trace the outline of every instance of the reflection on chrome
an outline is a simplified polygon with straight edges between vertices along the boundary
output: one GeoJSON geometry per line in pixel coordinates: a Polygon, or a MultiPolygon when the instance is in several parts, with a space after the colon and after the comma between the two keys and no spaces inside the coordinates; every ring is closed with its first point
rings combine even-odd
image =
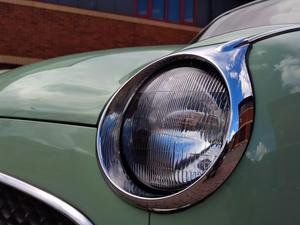
{"type": "Polygon", "coordinates": [[[242,156],[247,145],[251,134],[254,114],[254,98],[245,60],[248,49],[248,45],[237,47],[235,41],[232,45],[185,49],[157,61],[148,66],[131,79],[115,94],[105,110],[99,123],[97,149],[102,171],[113,189],[128,201],[146,209],[157,211],[170,211],[190,206],[202,200],[218,188],[227,178],[236,166],[242,156]]]}

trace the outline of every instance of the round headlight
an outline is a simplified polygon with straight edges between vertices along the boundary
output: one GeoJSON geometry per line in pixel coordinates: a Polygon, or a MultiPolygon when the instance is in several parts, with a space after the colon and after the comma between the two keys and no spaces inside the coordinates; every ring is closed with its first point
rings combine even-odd
{"type": "MultiPolygon", "coordinates": [[[[116,192],[130,202],[149,210],[166,211],[184,208],[202,200],[218,188],[231,173],[242,156],[250,136],[253,119],[253,99],[251,83],[245,70],[246,66],[240,60],[244,58],[244,51],[234,53],[226,52],[221,58],[219,52],[215,60],[211,57],[211,61],[195,54],[177,54],[169,56],[150,65],[142,70],[121,87],[106,106],[99,123],[97,149],[101,168],[107,181],[116,192]],[[214,60],[228,63],[223,68],[218,68],[214,60]],[[240,78],[236,71],[244,76],[240,78]]],[[[207,58],[214,56],[208,52],[207,58]]]]}
{"type": "Polygon", "coordinates": [[[126,111],[123,124],[121,152],[124,158],[124,162],[130,170],[130,174],[136,178],[140,183],[154,190],[172,192],[180,190],[188,186],[204,174],[218,157],[222,149],[228,127],[228,123],[230,119],[229,97],[225,84],[219,75],[210,74],[200,69],[191,67],[179,67],[164,72],[147,81],[145,85],[137,92],[131,101],[126,111]]]}

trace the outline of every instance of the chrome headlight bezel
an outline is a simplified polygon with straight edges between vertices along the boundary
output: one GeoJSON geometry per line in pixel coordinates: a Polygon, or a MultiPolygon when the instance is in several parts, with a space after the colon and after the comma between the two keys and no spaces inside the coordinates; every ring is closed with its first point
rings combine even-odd
{"type": "Polygon", "coordinates": [[[99,123],[97,139],[97,150],[101,169],[108,183],[116,193],[120,195],[131,203],[148,210],[159,211],[171,211],[187,207],[196,203],[204,199],[219,187],[227,178],[236,166],[243,154],[249,140],[251,132],[253,120],[253,93],[249,75],[246,66],[246,56],[248,48],[245,46],[233,49],[221,49],[214,46],[204,49],[191,49],[176,53],[159,60],[151,64],[139,72],[123,85],[116,93],[109,102],[103,112],[99,123]],[[148,78],[162,70],[170,68],[178,67],[188,64],[194,67],[200,67],[205,70],[212,70],[220,75],[226,84],[230,100],[230,104],[231,116],[225,142],[221,152],[217,159],[207,172],[191,185],[175,193],[165,195],[157,193],[150,193],[142,189],[132,180],[123,164],[120,150],[120,146],[112,149],[108,149],[104,141],[114,141],[110,146],[116,146],[121,144],[119,142],[124,114],[130,102],[135,94],[144,83],[147,82],[148,78]],[[235,139],[240,136],[242,120],[239,108],[244,101],[251,103],[246,106],[250,116],[245,124],[251,130],[243,136],[242,141],[237,144],[235,139]],[[130,192],[125,189],[125,185],[133,188],[130,192]],[[114,131],[109,129],[112,123],[115,127],[114,131]],[[108,158],[113,159],[108,163],[108,158]],[[143,193],[139,195],[133,193],[143,193]]]}

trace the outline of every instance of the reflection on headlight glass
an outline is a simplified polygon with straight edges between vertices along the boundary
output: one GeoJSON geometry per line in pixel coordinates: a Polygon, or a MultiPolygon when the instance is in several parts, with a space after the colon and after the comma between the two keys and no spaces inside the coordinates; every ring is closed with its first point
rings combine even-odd
{"type": "Polygon", "coordinates": [[[129,169],[131,173],[140,183],[154,190],[173,191],[181,190],[203,175],[212,165],[221,152],[227,130],[230,117],[230,108],[229,98],[225,83],[218,74],[211,74],[197,68],[189,67],[180,67],[165,72],[149,80],[138,92],[133,98],[128,107],[124,119],[122,133],[122,151],[124,162],[129,169]]]}

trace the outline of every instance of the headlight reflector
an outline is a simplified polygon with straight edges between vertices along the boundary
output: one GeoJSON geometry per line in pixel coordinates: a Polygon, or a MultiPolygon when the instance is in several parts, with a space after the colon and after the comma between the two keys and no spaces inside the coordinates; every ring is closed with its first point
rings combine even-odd
{"type": "Polygon", "coordinates": [[[191,67],[179,67],[164,72],[147,81],[146,83],[135,95],[128,106],[123,124],[122,135],[122,150],[124,160],[132,175],[143,185],[157,191],[175,192],[188,186],[204,174],[208,170],[218,157],[222,149],[230,118],[229,96],[224,82],[219,75],[210,74],[200,69],[191,67]]]}

